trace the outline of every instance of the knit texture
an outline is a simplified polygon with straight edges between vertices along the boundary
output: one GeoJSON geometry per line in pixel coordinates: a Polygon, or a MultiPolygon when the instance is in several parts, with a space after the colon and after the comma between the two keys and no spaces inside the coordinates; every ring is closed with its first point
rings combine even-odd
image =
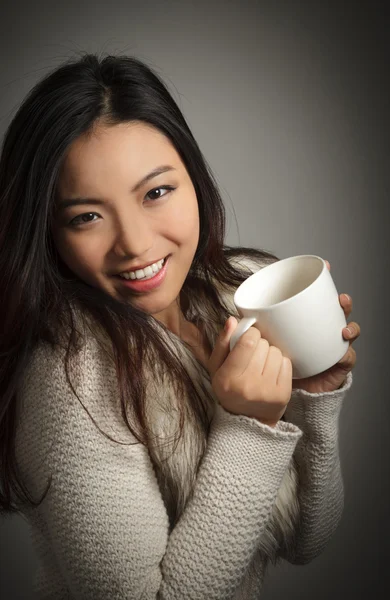
{"type": "Polygon", "coordinates": [[[294,389],[283,420],[272,428],[246,416],[232,415],[217,403],[206,448],[197,476],[193,494],[177,524],[169,536],[168,516],[147,449],[136,441],[122,421],[113,369],[102,352],[98,352],[96,339],[88,337],[78,380],[84,405],[101,429],[124,443],[116,444],[101,434],[68,385],[63,365],[63,350],[53,351],[43,342],[35,349],[21,382],[19,396],[19,419],[16,441],[17,458],[23,479],[36,498],[40,497],[51,474],[52,480],[50,491],[40,507],[23,509],[23,515],[30,525],[32,540],[40,562],[34,585],[37,598],[49,600],[75,599],[114,600],[184,600],[254,600],[259,598],[265,567],[260,549],[285,476],[294,457],[298,471],[298,497],[300,514],[291,545],[279,549],[279,555],[293,563],[307,563],[322,551],[338,526],[343,506],[343,488],[338,449],[338,421],[343,401],[352,383],[352,372],[339,390],[325,394],[313,394],[294,389]],[[255,564],[257,577],[251,576],[255,564]]]}

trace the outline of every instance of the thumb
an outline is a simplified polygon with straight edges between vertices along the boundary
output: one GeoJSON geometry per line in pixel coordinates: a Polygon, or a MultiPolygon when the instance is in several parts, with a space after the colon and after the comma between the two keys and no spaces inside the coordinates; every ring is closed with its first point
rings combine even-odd
{"type": "Polygon", "coordinates": [[[216,372],[224,362],[230,351],[230,339],[233,332],[237,326],[237,322],[236,317],[230,316],[225,323],[224,329],[221,332],[218,337],[215,345],[208,362],[208,369],[211,379],[216,372]]]}

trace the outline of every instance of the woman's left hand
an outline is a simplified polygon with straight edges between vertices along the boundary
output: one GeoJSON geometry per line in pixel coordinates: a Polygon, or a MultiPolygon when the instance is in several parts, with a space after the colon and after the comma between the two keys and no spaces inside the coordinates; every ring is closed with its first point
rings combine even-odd
{"type": "MultiPolygon", "coordinates": [[[[351,330],[351,334],[347,328],[343,328],[342,333],[344,338],[349,341],[349,348],[345,355],[334,365],[325,371],[311,377],[300,379],[293,379],[292,389],[302,389],[310,393],[321,393],[333,391],[341,387],[344,382],[349,371],[354,368],[356,361],[356,353],[351,344],[360,336],[360,327],[358,323],[354,322],[350,322],[347,327],[351,330]]],[[[344,295],[340,293],[339,299],[347,320],[352,310],[352,298],[348,298],[344,295]]],[[[325,259],[325,261],[330,272],[330,263],[325,259]]]]}

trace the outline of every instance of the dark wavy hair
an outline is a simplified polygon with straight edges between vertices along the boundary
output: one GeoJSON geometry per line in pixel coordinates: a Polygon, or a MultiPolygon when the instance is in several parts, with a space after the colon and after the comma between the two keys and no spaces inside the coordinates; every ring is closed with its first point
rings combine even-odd
{"type": "MultiPolygon", "coordinates": [[[[147,358],[153,354],[155,360],[147,362],[157,371],[162,368],[168,373],[178,395],[192,407],[194,417],[207,434],[209,425],[204,405],[184,365],[164,340],[165,325],[151,326],[152,316],[111,296],[79,279],[63,262],[56,250],[50,230],[60,169],[70,144],[81,135],[89,135],[97,123],[109,126],[136,120],[151,124],[168,137],[183,161],[196,191],[200,218],[200,238],[193,262],[178,298],[184,316],[192,321],[212,345],[216,333],[230,314],[214,281],[233,290],[249,275],[248,271],[232,264],[231,257],[242,255],[266,261],[278,260],[272,253],[251,248],[234,248],[224,245],[225,229],[225,211],[215,180],[181,112],[160,76],[143,62],[133,57],[108,55],[104,58],[82,52],[78,57],[68,60],[49,73],[30,90],[5,133],[1,151],[0,176],[0,444],[1,479],[0,508],[2,513],[20,512],[12,497],[13,492],[18,500],[36,505],[23,482],[16,462],[15,443],[17,419],[16,404],[18,384],[35,347],[42,340],[54,348],[61,344],[60,332],[67,332],[66,373],[70,356],[78,349],[73,309],[75,305],[103,329],[112,347],[120,393],[123,419],[140,444],[148,445],[149,436],[145,411],[145,385],[143,370],[147,358]],[[134,424],[128,420],[128,405],[132,411],[134,424]]],[[[167,481],[174,503],[175,497],[175,481],[167,481]]],[[[156,456],[152,455],[157,473],[163,469],[156,456]]],[[[175,510],[170,517],[175,521],[175,510]]]]}

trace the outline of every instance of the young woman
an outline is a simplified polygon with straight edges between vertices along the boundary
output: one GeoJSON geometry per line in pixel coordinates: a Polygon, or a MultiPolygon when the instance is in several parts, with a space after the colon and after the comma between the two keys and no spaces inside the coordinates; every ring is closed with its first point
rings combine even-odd
{"type": "MultiPolygon", "coordinates": [[[[82,55],[61,65],[31,89],[5,134],[0,165],[1,408],[0,413],[1,471],[1,504],[3,512],[17,512],[28,520],[40,567],[34,582],[37,596],[46,599],[253,599],[258,598],[267,564],[282,558],[298,565],[310,561],[322,551],[340,522],[343,505],[343,490],[338,451],[338,416],[351,383],[356,356],[352,346],[340,362],[324,373],[292,384],[291,362],[251,327],[229,354],[229,340],[239,317],[232,302],[235,289],[248,275],[278,258],[267,251],[224,246],[225,223],[223,206],[213,177],[181,113],[159,76],[134,57],[82,55]]],[[[359,336],[359,324],[352,323],[351,342],[359,336]]],[[[353,305],[339,296],[347,317],[353,305]]]]}

